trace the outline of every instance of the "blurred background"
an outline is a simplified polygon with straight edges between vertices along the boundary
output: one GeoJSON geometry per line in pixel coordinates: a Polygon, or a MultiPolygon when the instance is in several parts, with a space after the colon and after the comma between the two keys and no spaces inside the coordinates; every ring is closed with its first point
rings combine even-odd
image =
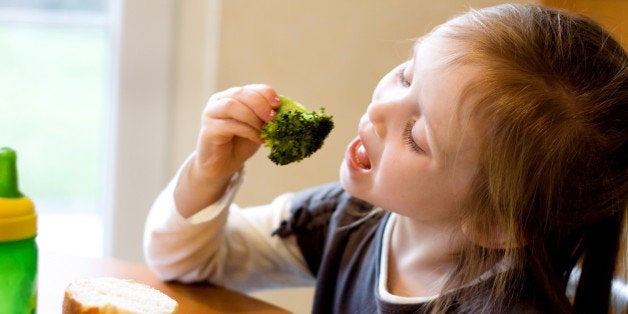
{"type": "MultiPolygon", "coordinates": [[[[380,78],[393,67],[409,57],[414,40],[456,13],[505,2],[486,0],[460,1],[402,0],[386,1],[364,0],[331,1],[245,0],[0,0],[0,146],[9,146],[17,150],[21,190],[35,201],[39,215],[39,246],[43,250],[86,256],[111,256],[139,262],[143,261],[141,246],[144,219],[153,200],[194,148],[201,112],[208,97],[214,92],[233,86],[251,83],[266,83],[313,109],[323,107],[334,116],[336,127],[319,153],[297,164],[279,167],[267,160],[267,149],[263,148],[246,166],[246,181],[235,201],[244,206],[267,202],[280,193],[337,180],[338,168],[347,143],[356,135],[357,122],[369,103],[372,90],[380,78]]],[[[539,0],[519,2],[541,3],[588,14],[605,25],[625,44],[628,28],[625,19],[628,9],[628,0],[589,1],[539,0]]],[[[298,303],[283,305],[298,312],[308,302],[308,291],[292,290],[279,293],[279,299],[295,299],[298,303]]],[[[278,294],[258,295],[273,300],[278,294]]]]}

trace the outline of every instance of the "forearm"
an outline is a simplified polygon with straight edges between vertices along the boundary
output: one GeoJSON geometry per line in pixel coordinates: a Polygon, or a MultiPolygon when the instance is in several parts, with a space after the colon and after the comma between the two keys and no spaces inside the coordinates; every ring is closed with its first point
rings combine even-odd
{"type": "Polygon", "coordinates": [[[207,179],[202,176],[198,169],[196,154],[192,154],[187,160],[182,167],[179,172],[177,183],[174,189],[174,199],[177,211],[185,218],[189,218],[203,209],[214,203],[222,197],[226,190],[233,174],[229,174],[223,177],[207,179]]]}
{"type": "Polygon", "coordinates": [[[241,209],[231,203],[234,194],[241,182],[242,173],[240,172],[231,179],[227,193],[218,202],[187,219],[181,216],[176,210],[173,199],[174,181],[163,191],[154,204],[146,224],[145,243],[146,261],[162,279],[187,282],[206,281],[240,290],[276,287],[282,285],[308,285],[313,283],[313,278],[293,238],[274,237],[270,235],[289,214],[290,194],[280,197],[270,204],[253,208],[241,209]]]}
{"type": "Polygon", "coordinates": [[[197,272],[200,263],[206,263],[220,248],[223,235],[223,230],[227,219],[229,206],[240,181],[240,175],[234,176],[227,194],[222,197],[219,202],[212,204],[195,215],[188,218],[182,216],[175,204],[174,196],[179,176],[175,177],[154,202],[146,222],[145,231],[144,248],[147,263],[165,280],[175,279],[185,281],[191,281],[204,280],[197,272]]]}

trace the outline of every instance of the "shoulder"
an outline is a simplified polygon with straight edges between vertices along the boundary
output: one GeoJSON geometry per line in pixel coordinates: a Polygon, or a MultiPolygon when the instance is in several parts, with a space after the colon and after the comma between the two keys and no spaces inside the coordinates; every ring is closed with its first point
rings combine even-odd
{"type": "Polygon", "coordinates": [[[317,226],[328,225],[331,219],[346,222],[344,217],[360,217],[373,210],[373,206],[367,202],[353,197],[346,192],[339,183],[329,183],[301,191],[295,194],[292,199],[290,208],[292,224],[296,226],[307,224],[309,228],[317,226]]]}
{"type": "Polygon", "coordinates": [[[338,182],[334,182],[306,189],[299,192],[295,193],[293,200],[293,208],[298,207],[317,206],[321,204],[332,204],[342,199],[345,199],[350,197],[338,182]]]}
{"type": "Polygon", "coordinates": [[[300,209],[306,209],[311,212],[314,211],[333,211],[337,208],[344,208],[348,207],[361,211],[369,211],[374,207],[369,203],[353,197],[347,193],[339,183],[335,182],[322,185],[300,191],[294,195],[291,206],[292,212],[294,212],[300,209]]]}
{"type": "MultiPolygon", "coordinates": [[[[342,227],[352,226],[354,222],[364,219],[366,215],[373,210],[373,205],[350,196],[338,183],[331,183],[304,190],[293,195],[290,206],[290,216],[280,224],[273,234],[283,237],[294,236],[309,267],[313,274],[317,273],[325,251],[339,246],[332,244],[339,241],[345,243],[349,237],[346,233],[351,229],[342,227]]],[[[355,237],[359,237],[357,233],[353,233],[355,237]]],[[[359,224],[364,227],[368,224],[359,224]]]]}

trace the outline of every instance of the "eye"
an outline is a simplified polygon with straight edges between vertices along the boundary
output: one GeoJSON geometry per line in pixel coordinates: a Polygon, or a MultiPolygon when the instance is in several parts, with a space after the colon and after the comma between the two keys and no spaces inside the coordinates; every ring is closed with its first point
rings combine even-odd
{"type": "Polygon", "coordinates": [[[403,65],[405,66],[400,67],[399,71],[397,73],[397,77],[400,84],[404,87],[409,87],[411,86],[411,82],[406,79],[404,74],[406,69],[407,69],[407,64],[409,63],[407,63],[403,65]]]}
{"type": "Polygon", "coordinates": [[[418,153],[423,153],[424,151],[416,142],[412,134],[412,129],[414,125],[416,122],[416,120],[410,120],[406,125],[404,129],[403,136],[404,141],[410,149],[418,153]]]}

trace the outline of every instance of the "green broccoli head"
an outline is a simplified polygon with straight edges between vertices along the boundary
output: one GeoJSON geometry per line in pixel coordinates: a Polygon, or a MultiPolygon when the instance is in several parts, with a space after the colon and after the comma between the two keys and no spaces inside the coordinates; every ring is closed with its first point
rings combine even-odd
{"type": "Polygon", "coordinates": [[[274,120],[266,123],[261,130],[260,138],[265,139],[265,146],[270,147],[270,153],[267,157],[276,164],[281,165],[285,165],[293,162],[297,162],[308,157],[321,148],[324,141],[334,127],[332,116],[326,115],[323,107],[317,112],[313,111],[309,111],[303,106],[297,102],[289,98],[280,95],[281,103],[274,120]]]}

